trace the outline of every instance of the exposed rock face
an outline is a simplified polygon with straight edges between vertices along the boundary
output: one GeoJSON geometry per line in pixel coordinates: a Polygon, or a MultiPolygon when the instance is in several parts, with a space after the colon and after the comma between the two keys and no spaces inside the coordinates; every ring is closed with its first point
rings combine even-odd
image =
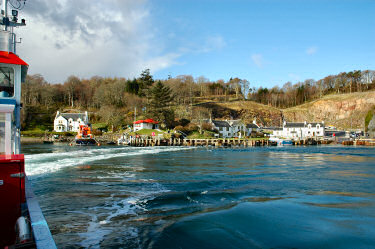
{"type": "Polygon", "coordinates": [[[336,95],[330,95],[316,101],[299,106],[283,110],[283,114],[287,121],[301,122],[306,120],[311,121],[325,121],[327,124],[342,128],[364,128],[364,120],[367,113],[375,104],[375,90],[370,92],[336,95]]]}

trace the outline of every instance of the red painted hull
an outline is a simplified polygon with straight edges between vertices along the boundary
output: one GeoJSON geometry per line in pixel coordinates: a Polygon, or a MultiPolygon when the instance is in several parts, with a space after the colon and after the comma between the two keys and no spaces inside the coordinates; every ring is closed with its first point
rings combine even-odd
{"type": "Polygon", "coordinates": [[[0,219],[1,223],[0,228],[0,248],[2,248],[6,245],[10,245],[14,244],[16,239],[15,226],[17,219],[21,216],[22,208],[22,204],[25,204],[25,182],[24,159],[24,155],[0,155],[0,219]]]}

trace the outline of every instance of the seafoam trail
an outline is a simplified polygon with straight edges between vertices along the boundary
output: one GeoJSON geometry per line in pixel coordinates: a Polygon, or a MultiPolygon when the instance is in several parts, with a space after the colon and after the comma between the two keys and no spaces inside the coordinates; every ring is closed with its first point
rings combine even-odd
{"type": "Polygon", "coordinates": [[[77,150],[51,153],[47,153],[28,155],[25,156],[26,164],[26,172],[28,176],[35,177],[43,176],[43,175],[56,172],[62,169],[69,167],[83,165],[92,162],[114,158],[123,157],[151,154],[155,154],[165,152],[171,152],[191,149],[191,147],[149,147],[145,148],[127,147],[98,148],[91,148],[82,150],[78,149],[77,150]]]}

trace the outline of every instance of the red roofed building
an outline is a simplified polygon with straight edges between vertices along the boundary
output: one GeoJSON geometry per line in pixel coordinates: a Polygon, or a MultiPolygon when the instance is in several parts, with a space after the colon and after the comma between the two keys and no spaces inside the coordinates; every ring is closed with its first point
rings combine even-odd
{"type": "Polygon", "coordinates": [[[137,131],[143,129],[159,129],[159,122],[156,121],[152,119],[148,119],[144,120],[139,120],[134,122],[134,131],[137,131]]]}

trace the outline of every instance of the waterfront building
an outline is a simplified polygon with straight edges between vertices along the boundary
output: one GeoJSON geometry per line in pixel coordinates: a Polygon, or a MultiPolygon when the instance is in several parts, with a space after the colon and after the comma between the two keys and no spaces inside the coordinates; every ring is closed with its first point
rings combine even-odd
{"type": "Polygon", "coordinates": [[[257,125],[255,120],[250,124],[246,124],[241,120],[227,120],[223,121],[215,120],[209,120],[212,125],[214,129],[218,130],[219,134],[220,137],[225,138],[240,137],[249,136],[254,132],[259,131],[260,127],[257,125]]]}
{"type": "Polygon", "coordinates": [[[242,120],[229,120],[226,122],[228,122],[232,129],[232,135],[235,137],[240,137],[240,138],[246,135],[246,124],[243,123],[242,120]]]}
{"type": "Polygon", "coordinates": [[[253,123],[249,124],[246,125],[246,136],[251,136],[252,133],[258,132],[260,131],[260,127],[257,125],[255,120],[254,119],[253,123]]]}
{"type": "Polygon", "coordinates": [[[148,119],[144,120],[139,120],[134,122],[134,131],[138,131],[144,129],[159,129],[159,122],[156,121],[152,119],[148,119]]]}
{"type": "Polygon", "coordinates": [[[211,123],[214,129],[218,130],[219,134],[220,137],[224,138],[228,138],[233,136],[232,128],[228,122],[227,121],[211,120],[211,123]]]}
{"type": "Polygon", "coordinates": [[[283,127],[269,127],[267,128],[263,128],[263,130],[267,130],[271,134],[276,137],[282,137],[283,135],[283,127]]]}
{"type": "Polygon", "coordinates": [[[282,136],[283,137],[295,140],[301,140],[309,138],[320,138],[324,137],[325,126],[324,125],[324,121],[320,123],[309,123],[305,121],[306,122],[288,122],[284,121],[283,125],[283,129],[282,136]]]}
{"type": "Polygon", "coordinates": [[[89,122],[87,110],[85,113],[61,113],[57,111],[54,121],[54,131],[59,132],[65,132],[67,131],[78,132],[79,130],[80,125],[88,125],[89,122]]]}

